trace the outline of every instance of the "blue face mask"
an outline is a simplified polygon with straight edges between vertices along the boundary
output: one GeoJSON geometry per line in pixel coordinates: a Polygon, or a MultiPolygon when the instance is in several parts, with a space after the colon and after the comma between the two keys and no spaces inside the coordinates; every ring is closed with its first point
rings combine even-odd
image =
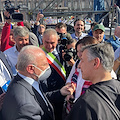
{"type": "Polygon", "coordinates": [[[38,77],[38,82],[42,81],[48,78],[51,74],[51,68],[49,67],[43,71],[44,70],[42,70],[36,66],[34,64],[34,68],[35,66],[38,70],[42,71],[40,75],[38,75],[34,74],[38,77]]]}

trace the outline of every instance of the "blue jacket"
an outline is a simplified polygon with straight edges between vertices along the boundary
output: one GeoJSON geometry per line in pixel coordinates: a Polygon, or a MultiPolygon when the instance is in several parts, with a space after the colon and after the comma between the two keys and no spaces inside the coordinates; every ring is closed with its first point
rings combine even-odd
{"type": "Polygon", "coordinates": [[[105,40],[110,43],[111,43],[111,45],[113,46],[114,52],[119,46],[120,48],[120,39],[116,36],[113,35],[109,40],[105,40]]]}

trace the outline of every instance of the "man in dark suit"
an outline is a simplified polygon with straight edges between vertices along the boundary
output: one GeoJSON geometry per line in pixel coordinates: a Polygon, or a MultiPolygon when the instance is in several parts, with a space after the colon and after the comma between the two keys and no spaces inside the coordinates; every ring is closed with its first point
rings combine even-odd
{"type": "MultiPolygon", "coordinates": [[[[28,45],[30,46],[23,47],[23,48],[20,52],[19,57],[18,55],[17,67],[18,73],[12,81],[9,86],[4,101],[2,110],[2,114],[3,120],[47,120],[54,120],[54,114],[52,106],[42,91],[42,90],[39,83],[41,82],[39,81],[46,79],[51,74],[51,70],[48,63],[45,55],[43,51],[38,47],[28,45]]],[[[60,90],[61,95],[71,94],[70,93],[67,85],[60,90]]]]}
{"type": "MultiPolygon", "coordinates": [[[[59,38],[57,33],[56,30],[52,29],[49,29],[45,30],[45,31],[43,35],[43,48],[42,48],[45,53],[49,64],[51,68],[52,73],[47,80],[42,82],[42,87],[45,93],[46,92],[50,92],[52,91],[61,89],[65,84],[66,78],[66,72],[63,65],[62,52],[62,48],[59,47],[58,42],[58,38],[59,38]]],[[[62,109],[64,101],[63,97],[62,97],[60,102],[53,102],[53,100],[51,100],[51,96],[47,95],[47,96],[52,103],[54,107],[56,120],[61,120],[62,114],[62,109]]]]}

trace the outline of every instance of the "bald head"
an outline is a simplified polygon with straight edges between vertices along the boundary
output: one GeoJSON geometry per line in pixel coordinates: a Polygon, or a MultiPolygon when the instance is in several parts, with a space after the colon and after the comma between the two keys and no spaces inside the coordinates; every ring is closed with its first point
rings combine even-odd
{"type": "Polygon", "coordinates": [[[43,35],[44,38],[44,36],[48,36],[55,35],[57,38],[58,36],[58,35],[55,29],[49,28],[50,29],[46,29],[43,35]]]}
{"type": "Polygon", "coordinates": [[[114,35],[118,37],[119,39],[120,37],[120,26],[117,26],[115,29],[114,35]]]}
{"type": "Polygon", "coordinates": [[[25,71],[27,66],[30,64],[33,64],[37,66],[38,62],[38,60],[41,61],[41,64],[45,64],[42,62],[46,61],[45,62],[47,61],[45,54],[41,48],[31,45],[30,45],[23,47],[21,51],[20,52],[19,56],[18,57],[17,65],[17,69],[21,71],[25,71]]]}

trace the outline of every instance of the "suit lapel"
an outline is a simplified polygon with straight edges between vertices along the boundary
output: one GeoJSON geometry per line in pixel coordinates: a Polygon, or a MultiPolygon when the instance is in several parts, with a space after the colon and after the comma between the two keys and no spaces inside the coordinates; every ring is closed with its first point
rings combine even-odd
{"type": "MultiPolygon", "coordinates": [[[[33,91],[34,91],[35,95],[34,95],[35,99],[42,108],[44,110],[44,112],[46,112],[53,119],[54,118],[54,114],[52,109],[51,106],[49,105],[48,100],[46,100],[48,104],[47,106],[45,102],[41,96],[33,87],[33,91]]],[[[45,97],[45,96],[44,97],[45,97]]],[[[46,99],[46,98],[45,99],[46,99]]]]}
{"type": "MultiPolygon", "coordinates": [[[[36,90],[34,87],[33,87],[19,76],[18,74],[16,77],[18,83],[22,85],[29,91],[31,95],[33,95],[36,101],[41,107],[44,111],[44,112],[48,113],[49,116],[53,119],[54,119],[54,116],[52,107],[49,102],[50,101],[46,100],[48,104],[48,107],[45,102],[41,96],[36,90]]],[[[46,98],[44,95],[45,99],[46,99],[46,98]]]]}
{"type": "Polygon", "coordinates": [[[49,107],[51,110],[52,111],[54,111],[52,106],[45,94],[42,89],[41,84],[39,84],[40,91],[41,91],[44,97],[47,102],[49,107]]]}

